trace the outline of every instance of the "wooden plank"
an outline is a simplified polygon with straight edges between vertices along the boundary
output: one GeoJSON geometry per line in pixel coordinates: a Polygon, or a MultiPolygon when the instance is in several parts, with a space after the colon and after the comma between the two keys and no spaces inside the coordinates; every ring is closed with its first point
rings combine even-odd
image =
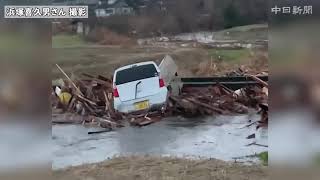
{"type": "Polygon", "coordinates": [[[256,76],[249,74],[245,74],[245,76],[249,77],[256,81],[265,87],[268,87],[268,83],[267,83],[256,76]]]}
{"type": "Polygon", "coordinates": [[[219,108],[212,106],[211,106],[207,104],[205,104],[199,101],[191,99],[192,98],[189,98],[185,99],[195,104],[209,109],[219,113],[221,114],[225,114],[227,112],[219,108]]]}

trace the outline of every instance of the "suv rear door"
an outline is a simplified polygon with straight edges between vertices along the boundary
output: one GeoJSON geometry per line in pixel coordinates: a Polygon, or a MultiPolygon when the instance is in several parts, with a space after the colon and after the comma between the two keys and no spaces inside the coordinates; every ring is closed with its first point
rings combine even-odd
{"type": "Polygon", "coordinates": [[[159,85],[159,73],[156,68],[156,66],[152,63],[148,64],[138,65],[135,65],[129,68],[118,71],[115,75],[115,84],[117,88],[119,95],[119,97],[121,101],[127,101],[152,95],[159,93],[160,90],[159,85]]]}

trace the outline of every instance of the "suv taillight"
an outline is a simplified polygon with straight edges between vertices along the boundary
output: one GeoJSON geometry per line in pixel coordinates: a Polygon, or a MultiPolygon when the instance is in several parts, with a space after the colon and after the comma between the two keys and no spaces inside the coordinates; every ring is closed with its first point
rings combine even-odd
{"type": "Polygon", "coordinates": [[[160,88],[165,86],[164,80],[160,78],[159,80],[159,84],[160,88]]]}
{"type": "Polygon", "coordinates": [[[118,91],[116,87],[114,87],[113,90],[113,96],[115,97],[119,97],[119,95],[118,91]]]}

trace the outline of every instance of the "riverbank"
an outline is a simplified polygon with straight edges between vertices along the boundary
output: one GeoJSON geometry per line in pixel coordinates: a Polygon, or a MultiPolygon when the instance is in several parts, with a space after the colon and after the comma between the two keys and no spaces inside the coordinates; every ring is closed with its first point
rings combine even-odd
{"type": "Polygon", "coordinates": [[[211,179],[248,180],[265,180],[268,176],[267,167],[259,165],[253,165],[249,166],[233,163],[226,162],[214,159],[200,160],[191,160],[179,158],[138,156],[132,156],[130,157],[119,157],[99,163],[78,166],[65,169],[59,170],[53,172],[53,178],[60,180],[76,180],[80,179],[95,180],[105,180],[103,179],[114,180],[119,179],[124,180],[135,179],[144,180],[173,179],[189,180],[200,179],[211,179]]]}

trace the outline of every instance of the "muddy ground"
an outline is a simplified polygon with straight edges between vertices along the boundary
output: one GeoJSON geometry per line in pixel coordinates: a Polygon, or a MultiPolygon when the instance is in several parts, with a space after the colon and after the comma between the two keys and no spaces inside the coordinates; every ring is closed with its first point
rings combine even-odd
{"type": "Polygon", "coordinates": [[[171,179],[192,180],[197,179],[202,180],[214,179],[243,180],[264,180],[268,178],[267,168],[265,167],[256,165],[252,166],[247,166],[233,163],[229,163],[214,159],[202,160],[191,160],[175,158],[163,157],[120,157],[100,163],[68,168],[68,169],[54,171],[53,175],[56,179],[63,180],[81,180],[85,179],[90,180],[114,180],[118,179],[125,180],[131,180],[135,179],[144,180],[167,180],[171,179]]]}

